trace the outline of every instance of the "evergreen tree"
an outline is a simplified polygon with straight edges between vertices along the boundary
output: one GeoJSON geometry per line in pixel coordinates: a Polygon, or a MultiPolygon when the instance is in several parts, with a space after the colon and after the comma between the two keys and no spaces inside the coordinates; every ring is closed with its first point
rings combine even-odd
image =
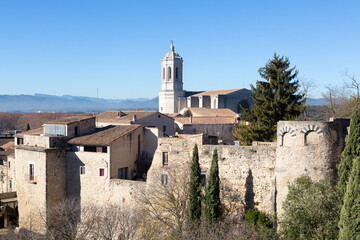
{"type": "Polygon", "coordinates": [[[349,133],[346,137],[346,144],[344,149],[341,155],[341,161],[338,167],[338,173],[340,180],[338,184],[338,188],[342,196],[344,196],[346,189],[347,182],[348,182],[353,163],[353,159],[360,155],[360,115],[359,111],[357,107],[355,107],[351,116],[351,120],[349,133]]]}
{"type": "Polygon", "coordinates": [[[266,81],[257,81],[256,86],[251,85],[254,94],[253,96],[254,104],[252,110],[244,110],[242,114],[244,119],[251,124],[244,126],[239,124],[234,132],[234,136],[239,139],[241,143],[250,145],[254,141],[273,141],[276,134],[276,125],[279,120],[290,120],[299,116],[304,109],[304,103],[303,94],[299,93],[299,83],[297,79],[298,72],[295,68],[290,68],[290,62],[288,58],[279,56],[275,53],[273,59],[269,60],[265,67],[259,68],[259,74],[266,81]]]}
{"type": "Polygon", "coordinates": [[[26,130],[27,131],[31,130],[30,129],[30,124],[28,122],[26,130]]]}
{"type": "Polygon", "coordinates": [[[217,149],[214,149],[211,166],[209,178],[205,193],[205,211],[204,215],[206,220],[211,223],[221,219],[222,215],[222,208],[220,200],[219,174],[218,159],[217,149]]]}
{"type": "Polygon", "coordinates": [[[346,192],[344,198],[344,202],[341,211],[339,225],[340,230],[339,233],[339,240],[360,239],[360,158],[358,157],[354,159],[353,166],[351,172],[346,189],[346,192]]]}
{"type": "Polygon", "coordinates": [[[201,171],[199,163],[198,148],[196,143],[193,150],[193,155],[190,172],[189,193],[190,200],[189,203],[188,213],[189,219],[192,223],[195,223],[199,221],[201,217],[201,200],[202,202],[201,193],[201,171]]]}

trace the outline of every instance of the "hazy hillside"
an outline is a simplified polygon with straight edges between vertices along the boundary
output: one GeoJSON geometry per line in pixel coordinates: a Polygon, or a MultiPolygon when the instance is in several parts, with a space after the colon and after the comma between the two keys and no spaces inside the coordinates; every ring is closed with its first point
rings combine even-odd
{"type": "Polygon", "coordinates": [[[126,110],[139,109],[152,110],[158,108],[158,98],[148,99],[144,98],[132,99],[109,99],[73,96],[66,95],[62,96],[57,96],[41,94],[37,94],[33,95],[0,95],[0,112],[54,112],[75,113],[98,112],[102,112],[108,110],[126,110]]]}
{"type": "MultiPolygon", "coordinates": [[[[52,112],[77,113],[102,112],[108,110],[132,110],[136,109],[151,110],[158,110],[158,98],[149,99],[147,98],[123,99],[110,99],[87,97],[63,95],[64,96],[59,96],[40,94],[36,94],[34,95],[0,95],[0,112],[18,112],[22,113],[41,112],[52,112]]],[[[322,99],[307,99],[307,105],[324,105],[327,103],[322,99]]]]}
{"type": "Polygon", "coordinates": [[[7,113],[1,112],[0,115],[0,131],[15,130],[26,130],[27,124],[29,124],[31,129],[39,128],[40,127],[47,121],[56,119],[69,116],[74,114],[58,113],[30,113],[26,114],[14,113],[7,113]]]}

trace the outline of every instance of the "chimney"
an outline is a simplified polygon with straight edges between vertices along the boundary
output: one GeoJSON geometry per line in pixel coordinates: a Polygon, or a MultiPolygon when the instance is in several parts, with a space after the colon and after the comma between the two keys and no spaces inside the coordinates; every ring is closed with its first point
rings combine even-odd
{"type": "Polygon", "coordinates": [[[134,115],[133,118],[133,122],[135,125],[136,121],[136,115],[134,115]]]}

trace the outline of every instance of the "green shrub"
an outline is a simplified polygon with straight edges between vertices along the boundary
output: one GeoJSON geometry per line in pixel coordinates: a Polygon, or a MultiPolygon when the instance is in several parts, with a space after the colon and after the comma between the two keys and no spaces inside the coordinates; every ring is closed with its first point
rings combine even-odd
{"type": "Polygon", "coordinates": [[[246,211],[245,218],[245,222],[246,224],[255,226],[259,227],[263,227],[268,229],[273,228],[273,224],[268,215],[263,212],[262,212],[257,209],[249,209],[246,211]]]}
{"type": "Polygon", "coordinates": [[[318,182],[313,182],[310,177],[305,175],[296,179],[293,183],[289,185],[289,192],[283,204],[283,213],[280,220],[280,226],[281,234],[284,239],[337,239],[339,230],[337,225],[339,220],[341,202],[341,198],[338,190],[328,181],[324,179],[318,182]]]}

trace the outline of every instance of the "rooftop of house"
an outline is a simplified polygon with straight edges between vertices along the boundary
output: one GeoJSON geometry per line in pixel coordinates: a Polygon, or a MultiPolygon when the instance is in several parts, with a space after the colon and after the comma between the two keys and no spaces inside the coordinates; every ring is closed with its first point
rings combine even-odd
{"type": "Polygon", "coordinates": [[[98,115],[97,116],[98,123],[99,122],[121,123],[132,123],[134,119],[135,114],[136,116],[136,120],[139,120],[150,116],[154,114],[162,114],[156,111],[150,111],[138,110],[136,111],[107,111],[98,115]]]}
{"type": "Polygon", "coordinates": [[[171,118],[178,117],[182,116],[181,115],[180,113],[165,113],[165,115],[171,118]]]}
{"type": "Polygon", "coordinates": [[[225,95],[238,91],[242,90],[245,88],[241,88],[237,89],[232,89],[218,90],[206,91],[193,95],[191,95],[195,97],[200,96],[206,96],[221,95],[225,95]]]}
{"type": "Polygon", "coordinates": [[[78,137],[73,138],[69,140],[69,144],[80,145],[87,145],[106,146],[110,144],[114,141],[126,135],[131,132],[132,132],[140,127],[140,125],[119,125],[117,126],[109,126],[101,128],[97,128],[94,132],[78,137]]]}
{"type": "Polygon", "coordinates": [[[13,142],[9,142],[5,144],[0,146],[0,149],[9,150],[13,150],[14,148],[14,142],[12,141],[13,142]]]}
{"type": "Polygon", "coordinates": [[[43,134],[43,127],[38,128],[27,131],[25,131],[21,133],[14,135],[17,137],[23,137],[25,135],[39,135],[43,134]]]}
{"type": "Polygon", "coordinates": [[[44,124],[69,124],[86,120],[93,118],[95,118],[95,116],[83,115],[74,115],[76,116],[71,116],[54,120],[49,121],[44,124]]]}
{"type": "Polygon", "coordinates": [[[230,109],[226,108],[220,109],[200,108],[185,108],[183,109],[179,112],[183,114],[187,111],[190,111],[193,117],[230,117],[235,118],[237,117],[237,113],[236,113],[230,109]]]}
{"type": "Polygon", "coordinates": [[[236,121],[237,120],[233,117],[212,117],[206,116],[208,117],[174,117],[175,122],[179,123],[183,125],[195,125],[195,124],[199,125],[203,125],[222,124],[234,124],[236,121]]]}

